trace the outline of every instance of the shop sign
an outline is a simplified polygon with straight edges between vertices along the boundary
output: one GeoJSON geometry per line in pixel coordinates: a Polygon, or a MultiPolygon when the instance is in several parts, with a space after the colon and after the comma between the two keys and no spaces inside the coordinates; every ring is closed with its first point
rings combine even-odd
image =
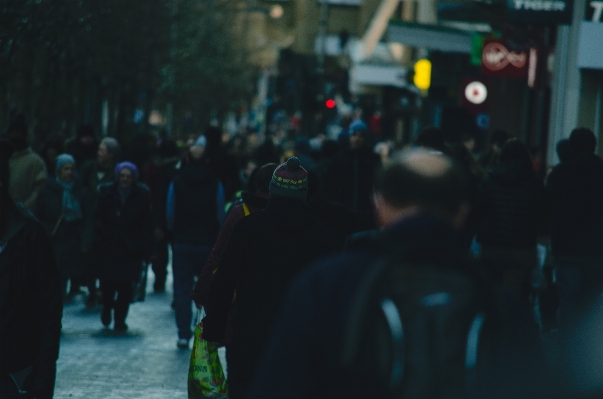
{"type": "Polygon", "coordinates": [[[526,78],[528,70],[528,54],[525,52],[517,52],[509,50],[505,44],[500,40],[493,39],[489,39],[484,41],[482,53],[482,73],[489,76],[519,78],[526,78]]]}
{"type": "Polygon", "coordinates": [[[603,67],[603,53],[601,50],[601,43],[603,43],[603,1],[599,0],[595,1],[587,1],[585,20],[581,22],[580,29],[580,33],[578,42],[577,63],[579,68],[597,69],[602,71],[603,67]]]}
{"type": "Polygon", "coordinates": [[[603,1],[591,1],[587,3],[589,5],[586,9],[586,21],[590,21],[592,22],[599,23],[603,22],[603,1]]]}
{"type": "Polygon", "coordinates": [[[462,105],[469,114],[477,116],[479,114],[487,113],[489,106],[489,96],[487,80],[482,77],[464,77],[461,82],[462,91],[461,102],[462,105]]]}
{"type": "Polygon", "coordinates": [[[507,22],[514,23],[521,23],[547,25],[571,24],[573,0],[506,0],[507,8],[507,22]]]}

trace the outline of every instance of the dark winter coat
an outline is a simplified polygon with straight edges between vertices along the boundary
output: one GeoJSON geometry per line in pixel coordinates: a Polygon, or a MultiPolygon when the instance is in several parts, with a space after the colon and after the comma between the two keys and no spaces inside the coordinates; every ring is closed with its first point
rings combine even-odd
{"type": "Polygon", "coordinates": [[[603,160],[594,154],[580,157],[557,165],[548,176],[547,183],[548,196],[551,200],[552,226],[551,237],[552,251],[555,256],[564,257],[603,257],[603,160]]]}
{"type": "MultiPolygon", "coordinates": [[[[198,306],[205,306],[214,274],[218,267],[222,255],[230,239],[231,234],[239,220],[246,216],[242,204],[234,206],[225,221],[221,229],[215,244],[212,249],[210,256],[206,264],[203,268],[200,274],[193,291],[192,298],[198,306]]],[[[266,194],[252,194],[244,193],[242,200],[248,208],[251,215],[265,208],[270,197],[266,194]]]]}
{"type": "Polygon", "coordinates": [[[228,350],[229,366],[229,378],[233,393],[243,391],[250,382],[279,308],[287,288],[293,278],[311,262],[331,252],[335,245],[333,234],[321,222],[316,214],[305,202],[293,198],[273,197],[264,210],[244,218],[237,223],[221,259],[211,287],[207,308],[207,316],[204,321],[204,337],[210,341],[221,341],[224,337],[230,305],[236,288],[237,302],[237,315],[235,320],[232,343],[228,350]]]}
{"type": "Polygon", "coordinates": [[[215,174],[207,167],[198,163],[185,166],[173,182],[173,186],[175,197],[175,217],[173,229],[175,243],[196,245],[213,246],[217,237],[220,226],[217,214],[217,197],[219,182],[215,174]]]}
{"type": "Polygon", "coordinates": [[[9,215],[4,234],[0,239],[0,375],[21,370],[33,364],[33,370],[24,387],[40,399],[52,398],[53,394],[61,331],[62,299],[58,270],[50,241],[44,227],[25,209],[11,206],[9,211],[3,210],[9,215]]]}
{"type": "Polygon", "coordinates": [[[96,223],[100,249],[104,259],[98,271],[99,278],[118,282],[136,281],[140,275],[142,261],[149,257],[151,253],[153,242],[151,212],[151,197],[150,192],[146,186],[140,183],[134,184],[129,195],[123,205],[118,190],[118,183],[100,186],[96,223]]]}
{"type": "MultiPolygon", "coordinates": [[[[419,214],[405,219],[387,227],[379,235],[378,239],[358,250],[324,259],[310,266],[295,279],[288,292],[272,333],[248,399],[273,399],[286,397],[290,399],[315,398],[386,398],[387,384],[380,383],[385,375],[387,382],[391,375],[377,366],[381,360],[371,351],[365,362],[350,370],[342,368],[342,354],[351,312],[360,305],[354,302],[366,278],[375,268],[384,255],[399,252],[399,261],[407,261],[409,265],[429,265],[456,272],[472,279],[477,279],[476,273],[468,262],[461,235],[444,221],[429,215],[419,214]]],[[[525,343],[534,347],[533,341],[524,340],[522,333],[516,333],[523,325],[515,319],[510,328],[511,332],[505,331],[514,349],[525,343]]],[[[518,376],[533,376],[520,367],[509,367],[499,374],[502,381],[513,376],[512,390],[520,385],[518,376]]],[[[526,351],[526,357],[517,356],[516,366],[534,353],[526,351]]],[[[482,305],[486,310],[491,308],[491,300],[485,300],[482,305]]],[[[377,339],[365,345],[370,348],[379,343],[377,339]]],[[[431,337],[425,337],[426,341],[418,343],[425,344],[431,337]]],[[[490,399],[494,396],[479,396],[490,399]]]]}
{"type": "Polygon", "coordinates": [[[513,248],[528,248],[535,247],[537,242],[537,236],[544,231],[547,217],[545,193],[543,184],[533,172],[529,163],[518,163],[514,161],[507,161],[494,165],[478,185],[477,215],[479,219],[477,229],[476,238],[481,244],[513,248]]]}
{"type": "MultiPolygon", "coordinates": [[[[247,206],[250,214],[253,214],[265,208],[270,197],[266,194],[255,194],[243,193],[242,200],[242,204],[236,205],[230,212],[223,225],[207,262],[203,268],[198,278],[193,291],[192,298],[198,307],[205,306],[208,298],[212,280],[219,265],[220,259],[229,241],[233,230],[238,221],[246,216],[243,204],[247,206]]],[[[232,327],[236,314],[236,302],[232,302],[228,319],[229,319],[224,338],[221,342],[226,345],[230,344],[232,337],[232,327]]]]}
{"type": "Polygon", "coordinates": [[[83,186],[87,188],[95,193],[97,193],[99,189],[99,185],[112,183],[115,179],[114,172],[113,168],[106,170],[101,169],[99,165],[97,160],[91,160],[82,165],[80,169],[80,178],[83,186]]]}
{"type": "Polygon", "coordinates": [[[338,155],[331,163],[320,185],[322,193],[328,200],[334,201],[344,205],[350,209],[356,211],[368,211],[373,210],[372,197],[375,175],[381,164],[380,157],[373,152],[371,148],[366,147],[358,150],[348,150],[338,155]]]}
{"type": "Polygon", "coordinates": [[[92,144],[92,145],[86,147],[81,145],[79,140],[82,136],[77,136],[67,140],[65,144],[65,152],[73,156],[78,166],[83,166],[87,162],[93,160],[97,157],[98,146],[99,144],[96,138],[92,144]]]}
{"type": "MultiPolygon", "coordinates": [[[[90,249],[92,244],[94,233],[94,213],[92,199],[92,194],[88,189],[84,188],[78,180],[75,181],[73,189],[73,195],[75,199],[79,201],[82,212],[83,218],[77,221],[67,222],[63,220],[59,223],[59,219],[62,215],[63,201],[63,194],[64,188],[53,178],[47,180],[45,187],[41,191],[37,201],[35,215],[44,225],[49,235],[52,235],[51,239],[56,255],[66,252],[76,252],[80,254],[83,248],[90,249]]],[[[67,272],[68,276],[74,270],[62,270],[66,265],[59,261],[59,266],[62,274],[67,272]]],[[[71,265],[72,267],[81,265],[71,265]]]]}
{"type": "Polygon", "coordinates": [[[92,199],[94,194],[85,188],[76,179],[73,189],[73,195],[79,202],[84,217],[80,220],[68,222],[64,220],[59,221],[62,215],[63,207],[63,187],[53,178],[49,178],[39,196],[36,205],[35,215],[44,225],[51,238],[60,273],[62,279],[83,277],[84,269],[84,257],[82,249],[91,249],[94,236],[94,204],[92,199]]]}

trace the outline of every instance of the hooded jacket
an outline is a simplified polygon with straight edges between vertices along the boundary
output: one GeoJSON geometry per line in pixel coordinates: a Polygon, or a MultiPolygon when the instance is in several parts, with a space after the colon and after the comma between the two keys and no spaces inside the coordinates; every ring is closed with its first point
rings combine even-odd
{"type": "Polygon", "coordinates": [[[533,172],[530,164],[513,161],[505,161],[493,166],[478,185],[477,215],[479,219],[476,238],[481,244],[517,248],[525,248],[536,247],[537,237],[545,228],[547,215],[545,195],[543,183],[539,180],[533,172]]]}

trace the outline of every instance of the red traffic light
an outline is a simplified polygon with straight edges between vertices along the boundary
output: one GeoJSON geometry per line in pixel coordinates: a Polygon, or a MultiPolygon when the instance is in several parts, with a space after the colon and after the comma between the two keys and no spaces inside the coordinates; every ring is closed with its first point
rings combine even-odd
{"type": "Polygon", "coordinates": [[[336,106],[336,102],[332,99],[327,99],[325,103],[326,107],[330,109],[334,108],[336,106]]]}

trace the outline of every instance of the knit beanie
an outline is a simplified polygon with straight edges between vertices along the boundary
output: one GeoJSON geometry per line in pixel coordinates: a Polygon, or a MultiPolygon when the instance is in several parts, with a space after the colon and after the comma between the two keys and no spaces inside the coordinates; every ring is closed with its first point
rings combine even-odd
{"type": "Polygon", "coordinates": [[[75,167],[76,163],[74,157],[69,154],[65,153],[61,154],[56,157],[56,169],[57,173],[65,164],[73,164],[75,167]]]}
{"type": "Polygon", "coordinates": [[[119,175],[122,169],[129,169],[132,173],[135,179],[137,180],[139,176],[139,173],[137,168],[136,165],[131,162],[127,161],[125,161],[116,165],[115,170],[115,175],[116,179],[119,179],[119,175]]]}
{"type": "Polygon", "coordinates": [[[367,125],[361,120],[357,120],[353,121],[349,126],[349,130],[350,134],[354,133],[356,131],[364,132],[368,131],[367,125]]]}
{"type": "Polygon", "coordinates": [[[300,160],[296,157],[290,157],[287,162],[282,164],[274,171],[269,188],[269,194],[272,196],[279,196],[290,197],[305,200],[307,196],[308,186],[308,173],[301,165],[300,160]]]}

